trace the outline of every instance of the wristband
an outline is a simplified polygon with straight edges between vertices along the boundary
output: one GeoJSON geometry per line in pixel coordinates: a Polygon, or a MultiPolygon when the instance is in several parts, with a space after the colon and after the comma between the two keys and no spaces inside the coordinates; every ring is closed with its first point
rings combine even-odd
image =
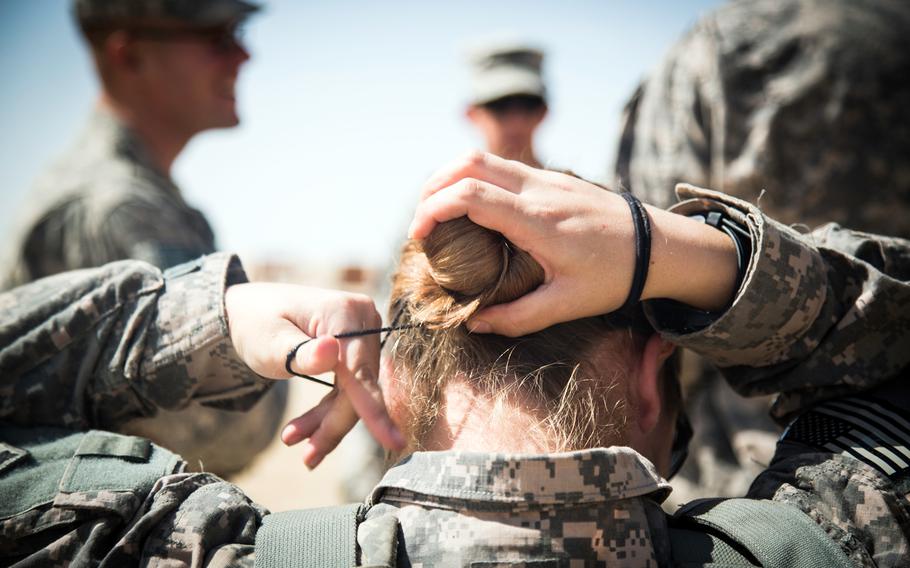
{"type": "Polygon", "coordinates": [[[644,207],[638,198],[628,192],[619,193],[627,202],[630,208],[633,222],[635,245],[635,266],[630,291],[624,303],[619,309],[619,311],[627,310],[639,302],[647,280],[650,261],[651,245],[651,230],[649,218],[644,207]]]}

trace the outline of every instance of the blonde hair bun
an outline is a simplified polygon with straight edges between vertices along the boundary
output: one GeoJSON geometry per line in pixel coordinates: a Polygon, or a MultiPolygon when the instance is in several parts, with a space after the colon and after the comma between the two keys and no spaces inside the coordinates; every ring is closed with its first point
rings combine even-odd
{"type": "Polygon", "coordinates": [[[405,288],[411,288],[410,293],[403,296],[412,300],[411,315],[414,321],[435,328],[452,328],[463,324],[480,309],[488,306],[512,301],[535,289],[544,282],[544,269],[525,251],[518,248],[500,234],[477,225],[465,217],[439,224],[428,237],[420,242],[411,242],[406,245],[405,256],[416,253],[417,261],[410,264],[407,274],[399,274],[405,288]]]}

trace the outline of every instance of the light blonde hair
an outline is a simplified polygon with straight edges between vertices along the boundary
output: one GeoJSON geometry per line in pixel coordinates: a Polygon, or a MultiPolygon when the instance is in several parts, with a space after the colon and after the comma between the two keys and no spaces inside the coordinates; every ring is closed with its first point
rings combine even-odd
{"type": "Polygon", "coordinates": [[[515,300],[543,283],[545,275],[541,266],[528,254],[500,235],[463,218],[440,224],[426,240],[405,242],[391,293],[391,317],[406,328],[395,333],[390,354],[408,419],[404,427],[412,449],[420,451],[441,414],[445,386],[456,377],[471,387],[475,394],[493,401],[518,405],[537,420],[536,433],[550,442],[549,452],[628,444],[628,417],[635,400],[629,396],[628,383],[646,338],[625,328],[609,327],[602,318],[586,318],[556,325],[544,330],[518,338],[470,333],[463,324],[482,307],[515,300]]]}

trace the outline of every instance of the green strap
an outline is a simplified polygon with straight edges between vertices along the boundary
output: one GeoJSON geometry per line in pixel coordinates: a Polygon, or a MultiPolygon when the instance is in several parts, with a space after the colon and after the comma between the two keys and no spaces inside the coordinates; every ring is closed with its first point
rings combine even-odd
{"type": "Polygon", "coordinates": [[[267,515],[257,534],[255,548],[255,568],[275,568],[292,566],[301,568],[352,567],[358,565],[356,536],[359,514],[362,504],[354,504],[342,506],[290,511],[267,515]]]}
{"type": "Polygon", "coordinates": [[[675,514],[674,520],[719,531],[746,549],[766,568],[851,568],[852,564],[845,554],[813,520],[795,507],[766,500],[738,499],[706,499],[691,503],[675,514]]]}

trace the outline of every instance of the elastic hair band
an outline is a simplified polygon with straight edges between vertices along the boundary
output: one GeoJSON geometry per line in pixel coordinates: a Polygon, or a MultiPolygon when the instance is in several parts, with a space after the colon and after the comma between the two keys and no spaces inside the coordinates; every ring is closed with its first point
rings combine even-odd
{"type": "Polygon", "coordinates": [[[646,283],[649,269],[651,249],[651,230],[649,218],[646,210],[638,198],[628,192],[619,193],[627,202],[630,207],[634,229],[635,247],[635,266],[630,291],[623,305],[618,310],[622,311],[630,308],[639,302],[646,283]]]}
{"type": "MultiPolygon", "coordinates": [[[[297,353],[301,347],[316,338],[309,338],[294,346],[288,353],[286,359],[285,370],[291,375],[303,378],[329,387],[334,388],[334,384],[312,376],[295,372],[291,367],[297,353]]],[[[332,336],[338,339],[378,334],[400,330],[409,329],[416,326],[411,325],[397,326],[398,315],[397,314],[392,326],[356,331],[344,332],[332,336]]],[[[381,348],[388,338],[388,334],[381,342],[381,348]]]]}

